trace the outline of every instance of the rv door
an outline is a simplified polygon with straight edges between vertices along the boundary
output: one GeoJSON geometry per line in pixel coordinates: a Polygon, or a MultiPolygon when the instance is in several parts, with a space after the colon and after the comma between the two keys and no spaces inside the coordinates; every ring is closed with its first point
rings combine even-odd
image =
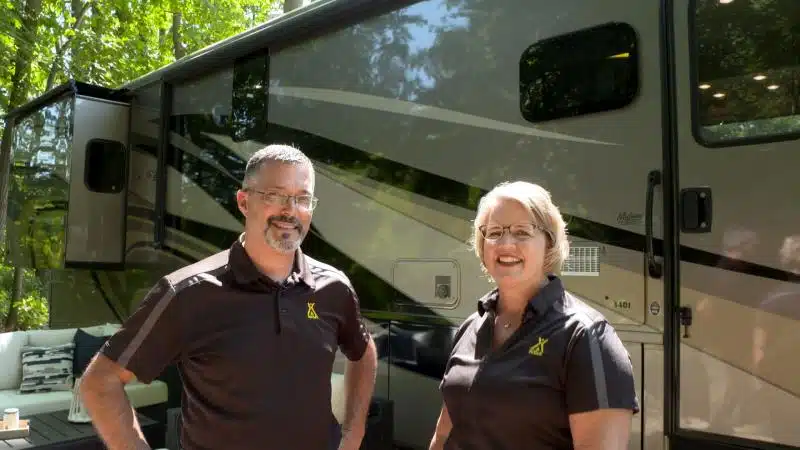
{"type": "Polygon", "coordinates": [[[800,448],[800,430],[796,413],[800,410],[800,360],[794,355],[800,339],[800,179],[796,173],[800,164],[797,139],[800,134],[800,69],[796,51],[785,53],[786,45],[797,47],[797,31],[800,27],[800,2],[793,0],[735,1],[723,0],[682,0],[674,2],[677,124],[677,178],[678,272],[671,337],[679,364],[669,385],[674,387],[673,435],[670,440],[672,449],[779,448],[800,448]]]}

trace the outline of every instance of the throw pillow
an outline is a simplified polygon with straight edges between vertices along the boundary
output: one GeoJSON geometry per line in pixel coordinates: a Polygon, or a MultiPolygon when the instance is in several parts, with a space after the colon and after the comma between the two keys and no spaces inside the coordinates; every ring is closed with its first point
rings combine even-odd
{"type": "Polygon", "coordinates": [[[65,344],[47,347],[25,347],[21,350],[22,368],[22,381],[19,390],[20,394],[57,391],[68,391],[72,389],[73,381],[73,361],[74,343],[65,344]]]}
{"type": "Polygon", "coordinates": [[[94,356],[101,348],[108,338],[108,336],[95,336],[86,332],[80,328],[75,332],[74,343],[75,346],[73,364],[73,372],[76,377],[80,377],[83,373],[91,360],[94,356]]]}

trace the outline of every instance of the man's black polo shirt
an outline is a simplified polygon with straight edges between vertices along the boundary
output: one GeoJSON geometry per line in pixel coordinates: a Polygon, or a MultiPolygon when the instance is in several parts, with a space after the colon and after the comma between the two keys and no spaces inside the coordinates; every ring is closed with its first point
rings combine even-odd
{"type": "Polygon", "coordinates": [[[361,320],[357,296],[348,279],[342,272],[297,251],[293,273],[281,286],[261,274],[250,260],[239,240],[231,248],[167,275],[158,282],[117,334],[107,341],[101,352],[135,374],[138,380],[147,383],[156,378],[168,364],[177,363],[183,381],[181,446],[185,450],[214,449],[294,449],[325,450],[337,446],[332,440],[335,421],[331,408],[331,371],[337,347],[351,360],[360,360],[370,337],[361,320]]]}
{"type": "Polygon", "coordinates": [[[610,324],[597,312],[565,291],[558,277],[551,276],[547,285],[530,301],[521,326],[500,348],[492,352],[493,328],[498,294],[496,289],[479,300],[478,309],[458,329],[441,387],[453,426],[444,448],[448,450],[572,449],[568,415],[604,408],[621,408],[639,411],[630,356],[610,324]]]}

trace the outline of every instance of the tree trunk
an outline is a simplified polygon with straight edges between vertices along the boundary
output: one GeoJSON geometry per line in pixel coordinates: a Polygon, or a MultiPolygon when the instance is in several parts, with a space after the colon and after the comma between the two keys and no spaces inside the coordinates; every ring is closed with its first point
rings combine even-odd
{"type": "Polygon", "coordinates": [[[14,271],[13,282],[11,295],[9,309],[2,328],[6,331],[14,331],[17,327],[17,318],[18,316],[16,304],[22,296],[24,284],[24,276],[23,269],[15,266],[14,271]]]}
{"type": "MultiPolygon", "coordinates": [[[[53,87],[59,68],[63,67],[63,57],[68,47],[77,33],[69,37],[62,43],[57,43],[54,53],[54,57],[51,65],[49,71],[44,92],[48,91],[53,87]]],[[[73,0],[72,5],[72,13],[75,21],[71,29],[77,32],[83,22],[87,12],[90,7],[91,3],[87,1],[83,3],[77,0],[73,0]]]]}
{"type": "MultiPolygon", "coordinates": [[[[41,12],[42,0],[27,0],[22,20],[22,29],[15,42],[17,50],[14,60],[14,68],[11,82],[8,109],[10,110],[22,104],[27,98],[30,88],[30,66],[33,62],[34,43],[36,42],[39,17],[41,12]]],[[[8,201],[8,193],[10,182],[11,148],[12,150],[11,134],[13,124],[6,121],[3,131],[0,146],[0,245],[5,246],[6,216],[8,201]]]]}
{"type": "MultiPolygon", "coordinates": [[[[14,108],[26,101],[30,88],[30,66],[33,62],[34,45],[36,41],[39,18],[41,12],[42,0],[27,0],[22,19],[22,29],[15,41],[17,50],[14,60],[14,68],[11,80],[11,91],[9,96],[8,111],[14,108]]],[[[13,121],[6,121],[0,143],[0,245],[5,246],[5,242],[7,218],[8,194],[10,183],[10,175],[13,121]]],[[[16,304],[22,295],[24,276],[21,268],[16,267],[14,271],[13,287],[9,307],[4,326],[6,330],[16,326],[17,318],[16,304]]]]}
{"type": "Polygon", "coordinates": [[[181,12],[173,12],[171,32],[172,36],[173,45],[173,49],[175,60],[178,60],[185,56],[185,50],[182,44],[181,35],[181,26],[182,16],[181,12]]]}

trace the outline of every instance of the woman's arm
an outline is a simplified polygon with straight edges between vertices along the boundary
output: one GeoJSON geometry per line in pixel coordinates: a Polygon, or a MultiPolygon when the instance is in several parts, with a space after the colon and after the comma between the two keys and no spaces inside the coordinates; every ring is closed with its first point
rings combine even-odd
{"type": "Polygon", "coordinates": [[[633,415],[639,411],[639,404],[635,390],[635,384],[632,364],[628,352],[610,324],[603,320],[599,320],[576,331],[566,365],[565,395],[573,443],[576,450],[622,450],[627,449],[630,436],[633,415]]]}
{"type": "Polygon", "coordinates": [[[620,450],[628,448],[629,438],[632,419],[632,409],[602,409],[588,412],[571,414],[569,420],[575,450],[620,450]]]}
{"type": "Polygon", "coordinates": [[[444,444],[452,428],[452,424],[450,418],[446,405],[443,405],[440,413],[434,433],[429,446],[429,450],[441,450],[444,448],[444,444]]]}

